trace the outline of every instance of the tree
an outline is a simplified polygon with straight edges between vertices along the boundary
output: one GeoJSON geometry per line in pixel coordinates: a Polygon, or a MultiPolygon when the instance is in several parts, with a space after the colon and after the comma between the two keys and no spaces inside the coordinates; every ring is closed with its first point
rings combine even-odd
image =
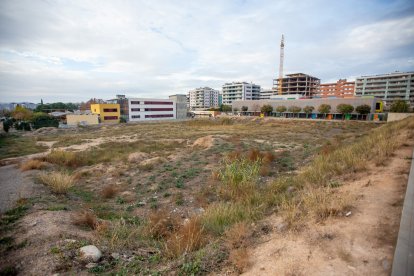
{"type": "Polygon", "coordinates": [[[241,109],[243,112],[247,112],[248,111],[248,107],[246,106],[242,106],[241,109]]]}
{"type": "Polygon", "coordinates": [[[336,108],[337,112],[343,114],[349,114],[353,112],[354,111],[354,107],[352,105],[346,104],[339,104],[336,108]]]}
{"type": "Polygon", "coordinates": [[[261,113],[268,115],[271,115],[269,114],[273,111],[273,107],[270,105],[263,105],[261,108],[261,113]]]}
{"type": "Polygon", "coordinates": [[[305,112],[308,118],[308,115],[312,113],[314,109],[314,107],[312,106],[305,106],[303,109],[304,113],[305,112]]]}
{"type": "Polygon", "coordinates": [[[330,113],[331,107],[330,105],[326,104],[321,104],[318,108],[318,112],[321,113],[325,114],[330,113]]]}
{"type": "Polygon", "coordinates": [[[296,106],[291,106],[288,108],[289,112],[295,113],[299,113],[302,109],[300,107],[296,106]]]}
{"type": "Polygon", "coordinates": [[[370,113],[371,111],[371,107],[368,105],[364,104],[364,105],[357,106],[355,110],[356,110],[356,112],[362,115],[365,115],[370,113]]]}
{"type": "Polygon", "coordinates": [[[232,107],[230,105],[226,105],[222,104],[220,107],[220,111],[223,112],[228,112],[232,111],[232,107]]]}
{"type": "Polygon", "coordinates": [[[409,112],[409,106],[406,101],[402,100],[397,100],[393,102],[391,106],[390,111],[393,112],[405,113],[409,112]]]}
{"type": "Polygon", "coordinates": [[[277,108],[276,106],[276,111],[280,113],[286,112],[287,108],[284,106],[278,106],[277,108]]]}
{"type": "Polygon", "coordinates": [[[33,112],[21,106],[16,106],[16,107],[12,112],[12,117],[17,120],[26,121],[31,119],[33,115],[33,112]]]}
{"type": "Polygon", "coordinates": [[[45,113],[39,112],[35,113],[34,113],[32,121],[33,127],[34,129],[38,129],[44,127],[57,127],[59,126],[59,122],[56,118],[49,115],[45,113]]]}
{"type": "Polygon", "coordinates": [[[5,132],[8,132],[10,128],[13,124],[13,119],[6,119],[3,123],[3,128],[5,132]]]}

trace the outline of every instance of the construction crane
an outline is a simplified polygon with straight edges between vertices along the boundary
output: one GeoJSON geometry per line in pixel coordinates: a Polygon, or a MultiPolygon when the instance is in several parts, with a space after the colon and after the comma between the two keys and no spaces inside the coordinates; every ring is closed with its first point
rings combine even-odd
{"type": "Polygon", "coordinates": [[[283,76],[283,72],[284,54],[284,35],[282,34],[281,42],[280,47],[280,56],[279,73],[278,91],[278,95],[282,95],[282,90],[283,76]]]}

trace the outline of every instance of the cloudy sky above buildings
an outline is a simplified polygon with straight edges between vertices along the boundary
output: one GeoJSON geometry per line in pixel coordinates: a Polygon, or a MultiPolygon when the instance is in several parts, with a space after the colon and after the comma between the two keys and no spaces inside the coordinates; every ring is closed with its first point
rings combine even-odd
{"type": "Polygon", "coordinates": [[[159,98],[178,93],[187,93],[191,88],[208,86],[218,89],[226,82],[239,81],[255,82],[265,88],[271,88],[273,78],[278,75],[280,35],[285,34],[285,73],[303,72],[318,77],[324,82],[335,81],[339,78],[353,79],[361,75],[365,75],[414,70],[414,1],[358,0],[336,1],[323,0],[303,1],[278,0],[227,1],[221,0],[199,1],[190,0],[186,1],[115,1],[1,0],[0,5],[0,102],[20,101],[45,102],[65,101],[78,102],[94,98],[109,99],[120,93],[129,96],[159,98]]]}

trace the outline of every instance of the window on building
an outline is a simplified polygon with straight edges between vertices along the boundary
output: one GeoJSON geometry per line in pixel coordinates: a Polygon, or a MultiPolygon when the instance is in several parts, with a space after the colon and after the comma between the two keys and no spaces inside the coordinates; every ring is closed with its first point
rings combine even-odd
{"type": "Polygon", "coordinates": [[[131,117],[134,119],[139,118],[140,118],[140,115],[132,115],[131,117]]]}
{"type": "Polygon", "coordinates": [[[131,108],[131,111],[136,112],[136,111],[140,111],[140,108],[131,108]]]}
{"type": "Polygon", "coordinates": [[[140,101],[131,101],[131,104],[140,104],[140,101]]]}
{"type": "Polygon", "coordinates": [[[154,115],[145,115],[145,118],[163,118],[170,117],[174,117],[174,115],[172,114],[158,114],[154,115]]]}
{"type": "Polygon", "coordinates": [[[104,116],[104,120],[118,120],[118,116],[104,116]]]}
{"type": "Polygon", "coordinates": [[[144,104],[151,105],[173,105],[173,102],[169,102],[155,101],[144,101],[144,104]]]}
{"type": "Polygon", "coordinates": [[[145,108],[145,111],[173,111],[173,108],[145,108]]]}
{"type": "Polygon", "coordinates": [[[118,111],[117,108],[104,108],[103,111],[106,112],[117,112],[118,111]]]}

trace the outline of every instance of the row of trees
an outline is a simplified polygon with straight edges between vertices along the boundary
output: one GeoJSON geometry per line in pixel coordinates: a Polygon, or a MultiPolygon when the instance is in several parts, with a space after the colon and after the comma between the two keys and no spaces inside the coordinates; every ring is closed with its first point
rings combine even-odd
{"type": "MultiPolygon", "coordinates": [[[[307,114],[311,114],[316,109],[312,106],[306,106],[302,109],[301,107],[295,106],[291,106],[288,108],[284,106],[279,106],[274,110],[279,113],[282,113],[287,111],[293,113],[298,113],[302,111],[307,114]]],[[[343,114],[349,114],[353,112],[354,108],[352,105],[344,104],[339,104],[336,109],[337,112],[343,114]]],[[[370,105],[361,105],[355,108],[356,113],[365,115],[370,113],[371,109],[370,105]]],[[[318,113],[326,114],[331,112],[331,106],[327,104],[321,104],[318,108],[318,113]]],[[[264,114],[268,115],[273,111],[273,107],[270,105],[263,105],[260,110],[264,114]]],[[[244,112],[248,111],[248,106],[244,106],[240,109],[244,112]]]]}
{"type": "MultiPolygon", "coordinates": [[[[358,106],[354,109],[353,105],[345,104],[339,104],[336,109],[336,113],[337,112],[341,114],[351,114],[354,110],[361,115],[365,115],[370,113],[371,109],[370,105],[362,105],[358,106]]],[[[302,111],[307,114],[310,114],[316,109],[312,106],[306,106],[302,109],[301,107],[295,106],[291,106],[287,108],[284,106],[277,106],[275,111],[281,113],[288,111],[294,113],[298,113],[302,111]]],[[[401,100],[397,100],[391,105],[390,110],[392,112],[403,112],[401,113],[409,112],[409,106],[406,101],[401,100]]],[[[327,104],[321,104],[318,108],[318,112],[323,114],[327,114],[331,112],[331,106],[327,104]]],[[[274,111],[271,105],[265,105],[260,108],[261,113],[268,114],[274,111]]],[[[242,106],[241,111],[245,112],[249,111],[247,106],[242,106]]],[[[254,112],[258,112],[260,107],[254,107],[254,112]]],[[[239,111],[235,109],[234,111],[239,111]]]]}
{"type": "Polygon", "coordinates": [[[13,127],[18,130],[23,130],[30,131],[33,127],[33,129],[37,129],[43,127],[58,127],[59,123],[58,119],[47,114],[43,112],[34,112],[21,106],[17,106],[14,110],[7,114],[4,114],[6,118],[3,122],[3,129],[7,132],[13,127]]]}

